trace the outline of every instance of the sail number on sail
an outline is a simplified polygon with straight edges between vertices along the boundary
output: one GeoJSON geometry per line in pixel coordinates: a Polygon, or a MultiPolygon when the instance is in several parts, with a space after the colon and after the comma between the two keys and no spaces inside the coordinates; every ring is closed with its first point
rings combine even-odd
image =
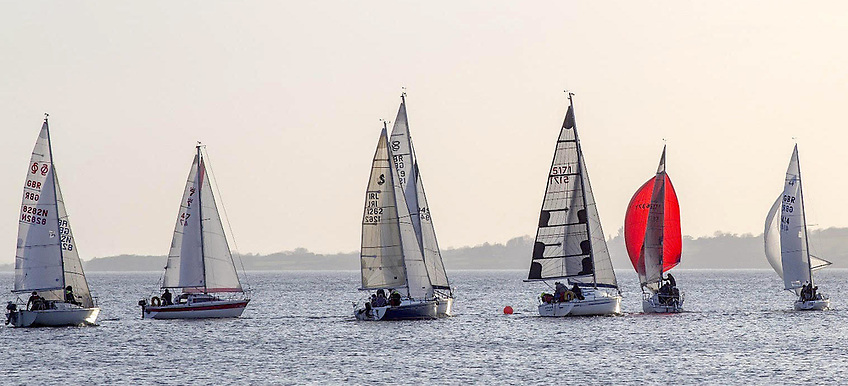
{"type": "Polygon", "coordinates": [[[61,240],[62,250],[69,251],[73,251],[74,247],[73,238],[70,234],[70,229],[67,220],[59,220],[59,233],[61,236],[61,240]]]}
{"type": "Polygon", "coordinates": [[[575,174],[573,172],[572,165],[555,165],[552,167],[550,176],[551,182],[556,184],[567,183],[569,182],[569,175],[575,174]]]}
{"type": "Polygon", "coordinates": [[[379,206],[379,195],[380,191],[367,191],[366,194],[366,208],[363,223],[376,224],[381,221],[381,216],[383,212],[383,208],[379,206]]]}
{"type": "MultiPolygon", "coordinates": [[[[393,160],[396,169],[398,173],[398,180],[401,185],[406,184],[406,178],[404,166],[405,166],[403,159],[403,155],[393,155],[393,160]]],[[[399,148],[399,141],[393,141],[392,146],[395,151],[399,148]]]]}
{"type": "MultiPolygon", "coordinates": [[[[789,195],[784,194],[783,197],[782,209],[782,213],[787,213],[791,214],[794,210],[794,205],[796,197],[789,195]]],[[[785,216],[781,216],[780,229],[782,231],[790,231],[790,218],[785,216]]]]}

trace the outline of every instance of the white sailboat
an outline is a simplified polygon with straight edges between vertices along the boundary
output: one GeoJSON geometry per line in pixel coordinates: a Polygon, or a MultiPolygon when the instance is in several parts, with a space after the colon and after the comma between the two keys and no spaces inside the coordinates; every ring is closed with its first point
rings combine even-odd
{"type": "Polygon", "coordinates": [[[33,150],[27,173],[19,221],[15,270],[14,292],[20,294],[27,293],[32,294],[26,304],[7,303],[7,323],[17,327],[60,326],[94,324],[100,310],[95,305],[86,280],[62,195],[53,159],[47,114],[33,150]]]}
{"type": "Polygon", "coordinates": [[[439,301],[434,292],[424,258],[405,198],[404,186],[399,179],[397,169],[393,164],[394,154],[388,143],[387,129],[384,122],[373,161],[366,196],[362,222],[361,263],[361,290],[378,291],[371,301],[366,301],[363,308],[355,308],[354,315],[358,320],[385,320],[437,318],[439,301]],[[384,296],[387,291],[392,295],[384,296]]]}
{"type": "Polygon", "coordinates": [[[438,304],[437,312],[439,316],[450,316],[454,298],[441,255],[436,236],[432,218],[425,193],[422,179],[418,166],[418,161],[409,129],[404,93],[390,137],[390,145],[398,179],[403,189],[404,195],[414,230],[421,250],[432,288],[438,304]]]}
{"type": "Polygon", "coordinates": [[[555,294],[541,294],[538,309],[541,316],[597,315],[620,314],[621,297],[600,221],[578,135],[574,115],[572,94],[568,92],[569,106],[557,142],[545,192],[527,281],[541,281],[566,280],[572,289],[557,281],[555,294]]]}
{"type": "Polygon", "coordinates": [[[215,200],[202,149],[198,143],[182,199],[161,287],[167,295],[152,297],[149,305],[145,299],[138,303],[142,308],[142,318],[167,319],[178,319],[237,317],[241,315],[250,300],[242,287],[215,200]],[[182,290],[180,295],[172,300],[170,290],[182,290]]]}
{"type": "Polygon", "coordinates": [[[809,254],[803,194],[797,144],[794,149],[786,175],[784,189],[771,208],[766,218],[764,236],[765,252],[767,259],[773,268],[784,281],[785,290],[793,291],[798,297],[794,304],[794,310],[821,310],[829,308],[829,300],[826,296],[817,293],[817,288],[814,284],[812,272],[830,265],[828,261],[818,258],[809,254]]]}
{"type": "Polygon", "coordinates": [[[625,242],[631,262],[639,277],[643,295],[643,311],[647,313],[670,313],[682,311],[684,297],[676,285],[676,281],[670,273],[665,280],[662,274],[679,264],[682,254],[682,240],[680,222],[679,203],[671,180],[666,171],[666,151],[664,147],[656,175],[643,184],[630,201],[625,217],[625,242]]]}

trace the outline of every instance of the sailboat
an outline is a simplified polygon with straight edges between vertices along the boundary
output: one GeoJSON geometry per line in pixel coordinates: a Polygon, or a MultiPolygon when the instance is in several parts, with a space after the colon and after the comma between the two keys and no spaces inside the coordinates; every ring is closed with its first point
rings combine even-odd
{"type": "Polygon", "coordinates": [[[643,311],[647,313],[681,312],[684,299],[676,285],[676,281],[670,273],[665,280],[662,274],[680,263],[682,251],[682,241],[680,223],[679,203],[671,181],[666,172],[666,149],[664,145],[661,158],[656,175],[643,184],[633,196],[627,208],[624,231],[626,247],[633,266],[638,274],[643,294],[643,311]]]}
{"type": "Polygon", "coordinates": [[[765,253],[768,261],[776,272],[784,281],[785,290],[793,291],[798,297],[794,304],[794,310],[821,310],[829,308],[829,299],[825,296],[817,293],[817,288],[814,284],[812,272],[832,264],[830,262],[813,256],[809,252],[802,184],[797,143],[792,154],[786,175],[784,188],[782,193],[773,204],[766,218],[764,235],[765,253]]]}
{"type": "Polygon", "coordinates": [[[389,138],[392,151],[392,157],[397,177],[401,185],[417,240],[422,253],[430,282],[438,305],[437,312],[438,316],[451,316],[454,298],[441,255],[436,236],[432,217],[427,200],[421,175],[409,128],[405,101],[406,93],[401,93],[401,102],[393,128],[389,138]]]}
{"type": "Polygon", "coordinates": [[[359,320],[433,319],[439,316],[439,300],[435,292],[407,203],[403,184],[395,163],[394,145],[390,148],[385,121],[373,160],[368,184],[362,221],[361,262],[361,290],[376,291],[371,300],[364,303],[364,307],[354,309],[354,316],[359,320]]]}
{"type": "Polygon", "coordinates": [[[170,250],[161,285],[165,292],[162,297],[153,296],[149,305],[146,300],[139,301],[142,311],[142,318],[165,319],[179,319],[239,317],[250,301],[241,284],[216,203],[201,144],[198,143],[180,205],[170,250]],[[174,298],[170,291],[182,290],[181,294],[174,298]]]}
{"type": "Polygon", "coordinates": [[[19,222],[15,270],[14,293],[22,294],[27,293],[32,294],[26,304],[7,303],[7,323],[16,327],[61,326],[94,324],[99,313],[89,290],[59,184],[52,152],[48,120],[46,115],[31,156],[24,189],[19,222]]]}
{"type": "Polygon", "coordinates": [[[569,105],[558,139],[547,181],[527,281],[567,280],[572,289],[557,281],[555,295],[543,293],[539,298],[538,312],[542,316],[596,315],[619,314],[621,298],[601,224],[578,135],[574,113],[572,93],[568,93],[569,105]]]}

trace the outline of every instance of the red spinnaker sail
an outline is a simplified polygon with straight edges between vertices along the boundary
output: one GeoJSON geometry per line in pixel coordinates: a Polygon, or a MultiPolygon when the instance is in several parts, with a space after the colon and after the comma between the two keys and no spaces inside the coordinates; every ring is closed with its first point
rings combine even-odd
{"type": "MultiPolygon", "coordinates": [[[[656,177],[652,177],[638,189],[632,198],[626,211],[624,233],[627,251],[636,272],[644,275],[644,264],[641,260],[641,251],[644,240],[654,183],[656,177]]],[[[679,206],[677,196],[670,179],[666,173],[664,220],[663,251],[663,273],[674,267],[680,262],[682,250],[682,243],[679,206]]]]}

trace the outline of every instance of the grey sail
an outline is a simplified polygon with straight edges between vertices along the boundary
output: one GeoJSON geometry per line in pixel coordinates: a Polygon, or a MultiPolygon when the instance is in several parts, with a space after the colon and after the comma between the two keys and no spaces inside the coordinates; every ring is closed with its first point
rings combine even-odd
{"type": "Polygon", "coordinates": [[[420,245],[428,275],[432,286],[438,289],[450,289],[450,284],[444,266],[437,240],[432,217],[427,200],[409,128],[404,96],[402,99],[391,135],[391,141],[390,145],[398,180],[402,186],[411,221],[420,245]]]}
{"type": "Polygon", "coordinates": [[[588,174],[581,150],[574,117],[573,106],[569,106],[556,146],[543,201],[532,256],[528,280],[542,280],[568,278],[569,282],[617,288],[617,283],[612,267],[598,212],[589,181],[588,174]]]}
{"type": "Polygon", "coordinates": [[[395,202],[395,192],[392,179],[392,163],[389,155],[386,132],[384,128],[379,140],[372,164],[371,173],[366,191],[365,206],[362,220],[361,259],[361,280],[363,289],[397,288],[406,286],[406,276],[397,209],[395,202]]]}

